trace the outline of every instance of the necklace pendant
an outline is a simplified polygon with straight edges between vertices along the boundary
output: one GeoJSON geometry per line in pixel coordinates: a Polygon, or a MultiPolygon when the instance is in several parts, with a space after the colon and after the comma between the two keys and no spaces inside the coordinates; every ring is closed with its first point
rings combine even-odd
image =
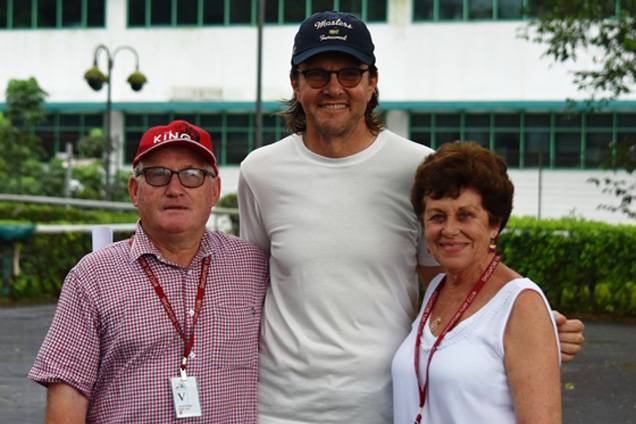
{"type": "Polygon", "coordinates": [[[430,326],[431,331],[434,331],[441,322],[442,320],[442,316],[440,315],[441,316],[437,316],[432,322],[430,326]]]}

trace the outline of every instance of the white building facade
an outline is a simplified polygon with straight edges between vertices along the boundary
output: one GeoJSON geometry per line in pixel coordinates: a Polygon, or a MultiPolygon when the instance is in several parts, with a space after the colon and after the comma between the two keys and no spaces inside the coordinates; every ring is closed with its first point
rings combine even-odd
{"type": "MultiPolygon", "coordinates": [[[[518,37],[528,20],[521,10],[529,0],[294,0],[267,0],[262,39],[261,98],[264,117],[263,143],[272,143],[286,134],[282,120],[272,114],[281,109],[280,101],[292,95],[289,79],[292,42],[300,21],[315,11],[335,8],[356,13],[367,21],[374,40],[379,71],[380,106],[390,130],[432,147],[457,139],[474,140],[505,157],[516,187],[514,215],[549,217],[573,216],[616,223],[634,223],[625,217],[596,208],[601,203],[617,204],[618,200],[587,181],[591,177],[629,177],[598,168],[612,157],[609,143],[636,138],[636,96],[623,98],[597,114],[568,110],[566,98],[584,99],[572,83],[571,64],[556,64],[541,55],[546,47],[518,37]]],[[[106,51],[95,52],[99,44],[108,48],[114,62],[111,74],[111,136],[116,148],[111,165],[129,170],[141,135],[147,128],[184,118],[208,130],[214,139],[225,194],[235,192],[239,162],[255,147],[258,60],[257,0],[36,0],[32,1],[0,0],[0,112],[5,106],[4,92],[9,80],[35,78],[48,95],[45,105],[49,121],[36,129],[50,158],[63,150],[67,142],[74,143],[91,129],[104,126],[108,86],[94,92],[84,81],[84,74],[93,64],[95,56],[101,72],[108,72],[106,51]],[[149,79],[140,92],[133,91],[125,81],[137,67],[149,79]]],[[[590,64],[583,60],[575,64],[579,70],[590,64]]]]}

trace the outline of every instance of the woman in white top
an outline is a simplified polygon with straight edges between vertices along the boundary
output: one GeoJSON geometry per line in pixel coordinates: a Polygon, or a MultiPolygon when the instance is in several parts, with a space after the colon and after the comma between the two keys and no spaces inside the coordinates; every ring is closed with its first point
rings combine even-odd
{"type": "Polygon", "coordinates": [[[395,424],[432,423],[561,423],[560,356],[556,328],[547,299],[536,284],[499,262],[502,257],[496,253],[496,242],[511,213],[514,188],[508,177],[506,163],[494,153],[473,143],[458,142],[441,146],[437,152],[427,157],[417,171],[411,199],[424,230],[425,238],[434,257],[448,271],[434,279],[427,289],[421,311],[412,326],[412,331],[396,353],[392,364],[395,424]]]}

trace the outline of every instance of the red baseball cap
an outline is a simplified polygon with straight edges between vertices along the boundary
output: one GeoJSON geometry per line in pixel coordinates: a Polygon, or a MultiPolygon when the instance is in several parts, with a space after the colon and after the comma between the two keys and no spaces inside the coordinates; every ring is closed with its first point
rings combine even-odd
{"type": "Polygon", "coordinates": [[[147,154],[161,147],[168,146],[183,146],[191,148],[201,154],[212,166],[216,175],[218,175],[218,170],[211,140],[210,134],[198,127],[182,120],[177,120],[165,126],[158,126],[150,129],[142,136],[136,156],[133,162],[133,168],[147,154]]]}

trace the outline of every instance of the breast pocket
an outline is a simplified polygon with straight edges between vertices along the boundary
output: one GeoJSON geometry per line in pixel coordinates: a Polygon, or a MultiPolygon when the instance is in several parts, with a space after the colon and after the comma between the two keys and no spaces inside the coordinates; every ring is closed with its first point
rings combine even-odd
{"type": "Polygon", "coordinates": [[[248,368],[257,366],[258,344],[260,321],[262,306],[256,304],[244,303],[242,304],[231,304],[227,305],[219,304],[215,312],[213,326],[214,330],[213,339],[216,346],[215,363],[221,368],[248,368]]]}

